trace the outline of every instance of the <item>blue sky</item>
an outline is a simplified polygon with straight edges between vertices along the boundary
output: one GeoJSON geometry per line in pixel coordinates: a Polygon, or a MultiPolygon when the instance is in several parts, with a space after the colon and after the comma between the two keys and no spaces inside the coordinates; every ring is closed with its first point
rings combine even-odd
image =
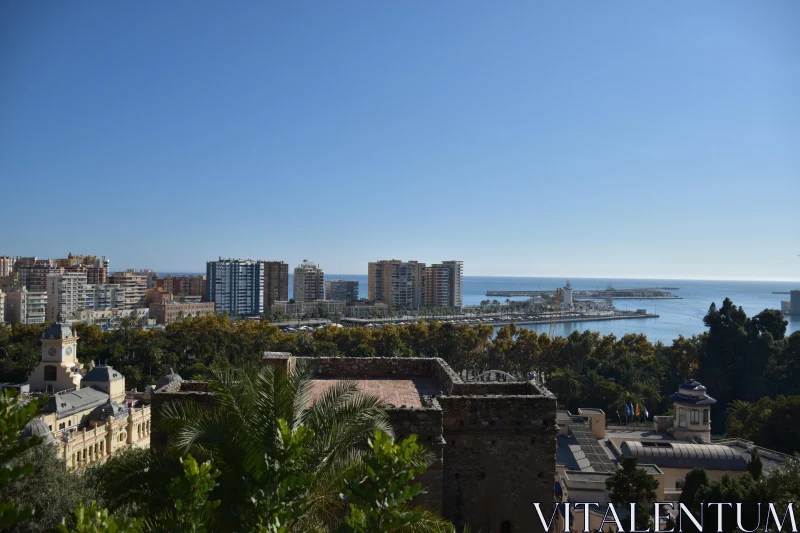
{"type": "Polygon", "coordinates": [[[328,272],[365,273],[367,261],[391,257],[429,262],[461,258],[467,275],[765,279],[800,279],[800,2],[474,2],[461,0],[432,2],[99,2],[1,2],[0,12],[0,255],[64,256],[68,251],[109,255],[113,267],[197,272],[219,255],[320,263],[328,272]]]}

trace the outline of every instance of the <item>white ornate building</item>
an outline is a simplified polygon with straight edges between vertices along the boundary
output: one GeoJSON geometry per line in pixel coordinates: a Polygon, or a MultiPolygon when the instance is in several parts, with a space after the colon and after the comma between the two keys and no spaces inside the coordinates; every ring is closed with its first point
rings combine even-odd
{"type": "Polygon", "coordinates": [[[99,364],[82,377],[77,356],[77,337],[60,315],[42,335],[42,357],[39,364],[29,376],[30,391],[51,394],[45,414],[30,423],[22,436],[40,435],[47,441],[58,445],[60,454],[71,468],[80,468],[94,462],[103,460],[116,451],[132,447],[150,447],[150,407],[145,405],[139,406],[125,400],[125,379],[123,375],[109,366],[99,364]]]}

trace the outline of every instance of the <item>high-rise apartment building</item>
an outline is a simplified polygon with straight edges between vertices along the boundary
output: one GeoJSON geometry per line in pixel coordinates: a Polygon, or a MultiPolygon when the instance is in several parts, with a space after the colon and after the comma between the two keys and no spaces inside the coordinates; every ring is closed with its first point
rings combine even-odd
{"type": "Polygon", "coordinates": [[[127,292],[123,286],[118,284],[95,284],[87,283],[87,273],[82,270],[72,271],[68,270],[60,274],[52,274],[48,276],[46,316],[47,322],[55,321],[60,313],[64,318],[72,318],[77,311],[85,310],[98,311],[119,311],[132,308],[126,298],[127,292]]]}
{"type": "Polygon", "coordinates": [[[37,262],[37,257],[17,257],[14,261],[12,269],[13,272],[19,272],[20,269],[26,267],[30,268],[34,266],[37,262]]]}
{"type": "Polygon", "coordinates": [[[206,294],[208,301],[216,303],[216,312],[225,312],[231,315],[248,316],[258,316],[264,312],[264,263],[247,259],[222,259],[220,256],[219,260],[207,262],[206,284],[207,282],[206,294]]]}
{"type": "Polygon", "coordinates": [[[17,270],[19,276],[18,280],[20,287],[24,287],[30,292],[47,292],[47,277],[51,274],[59,274],[65,271],[62,267],[57,267],[51,260],[35,260],[33,265],[29,266],[20,266],[17,270]]]}
{"type": "Polygon", "coordinates": [[[359,300],[359,283],[356,281],[334,280],[325,281],[325,298],[330,301],[353,302],[359,300]]]}
{"type": "Polygon", "coordinates": [[[304,260],[302,264],[298,265],[294,270],[293,295],[294,302],[301,302],[319,300],[324,300],[324,272],[318,265],[304,260]]]}
{"type": "Polygon", "coordinates": [[[168,275],[163,278],[156,279],[156,287],[176,296],[199,296],[202,300],[206,300],[206,276],[202,275],[198,275],[176,276],[168,275]]]}
{"type": "Polygon", "coordinates": [[[283,262],[277,261],[261,261],[264,268],[264,303],[265,309],[270,309],[275,301],[288,301],[289,271],[289,265],[283,262]]]}
{"type": "Polygon", "coordinates": [[[0,256],[0,277],[9,276],[13,272],[13,268],[15,259],[11,257],[7,256],[0,256]]]}
{"type": "Polygon", "coordinates": [[[5,304],[6,296],[4,291],[0,290],[0,324],[4,323],[5,321],[5,304]]]}
{"type": "Polygon", "coordinates": [[[424,306],[433,307],[442,307],[461,308],[463,297],[462,289],[463,261],[443,261],[442,263],[430,265],[426,268],[424,284],[425,291],[424,306]]]}
{"type": "Polygon", "coordinates": [[[405,262],[393,259],[368,263],[368,299],[383,303],[395,308],[416,308],[424,304],[424,284],[425,264],[414,261],[405,262]]]}
{"type": "Polygon", "coordinates": [[[19,290],[10,292],[6,295],[6,321],[12,324],[40,324],[45,323],[47,295],[45,291],[39,292],[32,292],[23,287],[19,290]]]}
{"type": "Polygon", "coordinates": [[[144,277],[146,281],[146,289],[155,288],[158,277],[158,273],[150,269],[145,269],[137,270],[133,269],[129,269],[124,272],[126,273],[144,277]]]}
{"type": "Polygon", "coordinates": [[[67,271],[47,275],[47,295],[46,322],[55,322],[59,314],[69,318],[75,311],[85,308],[85,296],[87,284],[87,277],[86,272],[76,271],[67,271]]]}
{"type": "Polygon", "coordinates": [[[74,266],[66,267],[64,271],[71,272],[82,272],[86,274],[87,278],[87,283],[92,284],[104,284],[108,283],[108,273],[106,267],[75,265],[74,266]]]}
{"type": "Polygon", "coordinates": [[[109,280],[112,284],[121,286],[125,291],[125,309],[129,310],[137,308],[143,307],[148,285],[148,272],[141,272],[128,271],[124,272],[116,272],[109,277],[109,280]]]}
{"type": "Polygon", "coordinates": [[[93,285],[91,284],[84,287],[84,295],[83,309],[98,311],[120,311],[126,309],[126,289],[120,285],[114,284],[99,284],[93,285]]]}

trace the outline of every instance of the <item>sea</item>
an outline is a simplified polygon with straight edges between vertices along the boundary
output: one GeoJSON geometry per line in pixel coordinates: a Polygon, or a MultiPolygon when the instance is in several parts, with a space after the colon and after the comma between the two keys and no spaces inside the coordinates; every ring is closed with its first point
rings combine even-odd
{"type": "MultiPolygon", "coordinates": [[[[670,343],[680,335],[688,337],[707,331],[702,319],[713,302],[720,306],[726,297],[731,298],[735,305],[742,307],[749,317],[767,309],[780,309],[781,300],[788,300],[790,295],[772,294],[800,289],[800,282],[723,281],[650,279],[572,278],[570,282],[574,290],[605,289],[609,284],[618,289],[641,287],[678,287],[672,293],[682,299],[658,300],[614,300],[614,306],[620,310],[646,309],[648,313],[657,314],[659,318],[626,319],[622,320],[573,322],[556,324],[556,336],[566,336],[575,331],[589,330],[598,332],[602,335],[613,334],[618,337],[630,333],[643,333],[653,342],[670,343]]],[[[505,297],[486,297],[486,291],[519,290],[551,290],[564,286],[567,280],[562,278],[464,276],[462,285],[464,305],[479,305],[482,300],[493,299],[505,302],[505,297]]],[[[326,275],[326,279],[343,279],[359,282],[360,297],[367,298],[367,275],[326,275]]],[[[800,331],[800,316],[788,316],[787,335],[794,331],[800,331]]],[[[549,332],[549,323],[523,326],[541,332],[549,332]]],[[[511,300],[527,300],[523,297],[511,300]]],[[[290,278],[290,298],[292,284],[290,278]]]]}
{"type": "MultiPolygon", "coordinates": [[[[725,297],[731,298],[735,305],[742,307],[749,317],[767,309],[780,309],[782,300],[789,300],[789,294],[772,294],[800,289],[800,282],[644,279],[581,278],[570,278],[571,286],[576,290],[605,289],[609,284],[617,289],[641,287],[670,287],[678,289],[669,292],[681,298],[666,300],[614,300],[614,306],[620,310],[646,309],[648,313],[657,314],[659,318],[651,318],[561,323],[556,324],[556,335],[566,336],[575,331],[589,330],[598,332],[602,335],[613,334],[618,337],[630,333],[644,334],[653,342],[670,343],[680,335],[688,337],[707,331],[702,319],[713,302],[720,306],[725,297]]],[[[463,305],[479,305],[482,300],[493,299],[505,302],[505,297],[486,297],[486,291],[519,290],[551,290],[564,286],[567,280],[562,278],[464,276],[463,281],[463,305]]],[[[360,297],[367,298],[367,275],[332,275],[328,274],[327,279],[341,279],[359,282],[360,297]]],[[[785,316],[788,321],[787,334],[800,330],[800,316],[785,316]]],[[[540,332],[549,331],[549,324],[524,326],[540,332]]],[[[292,298],[292,277],[290,273],[289,294],[292,298]]],[[[512,298],[512,300],[524,300],[527,298],[512,298]]]]}

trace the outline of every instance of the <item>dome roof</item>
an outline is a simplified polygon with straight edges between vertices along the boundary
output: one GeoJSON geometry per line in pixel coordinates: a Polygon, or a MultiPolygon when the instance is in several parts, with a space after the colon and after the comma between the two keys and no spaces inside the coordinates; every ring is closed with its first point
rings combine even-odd
{"type": "Polygon", "coordinates": [[[106,403],[96,407],[92,410],[89,416],[90,421],[95,421],[104,422],[110,417],[117,419],[125,418],[128,414],[128,410],[127,406],[114,402],[109,399],[106,403]]]}
{"type": "Polygon", "coordinates": [[[59,313],[56,321],[51,324],[43,333],[42,338],[45,339],[63,339],[73,337],[73,332],[71,328],[64,320],[63,315],[59,313]]]}
{"type": "Polygon", "coordinates": [[[702,405],[711,405],[716,403],[716,400],[708,395],[706,387],[694,379],[690,379],[679,386],[679,391],[669,396],[669,399],[675,402],[702,405]]]}
{"type": "Polygon", "coordinates": [[[113,369],[113,367],[101,364],[96,366],[82,378],[82,382],[108,382],[123,379],[123,377],[121,373],[113,369]]]}
{"type": "Polygon", "coordinates": [[[35,418],[28,423],[20,434],[20,440],[26,440],[34,436],[41,437],[44,443],[47,444],[53,443],[55,440],[51,431],[45,421],[40,418],[35,418]]]}
{"type": "Polygon", "coordinates": [[[179,382],[177,383],[184,382],[180,375],[176,374],[172,368],[170,368],[169,373],[163,376],[158,380],[157,384],[157,388],[160,388],[171,383],[179,382]]]}

